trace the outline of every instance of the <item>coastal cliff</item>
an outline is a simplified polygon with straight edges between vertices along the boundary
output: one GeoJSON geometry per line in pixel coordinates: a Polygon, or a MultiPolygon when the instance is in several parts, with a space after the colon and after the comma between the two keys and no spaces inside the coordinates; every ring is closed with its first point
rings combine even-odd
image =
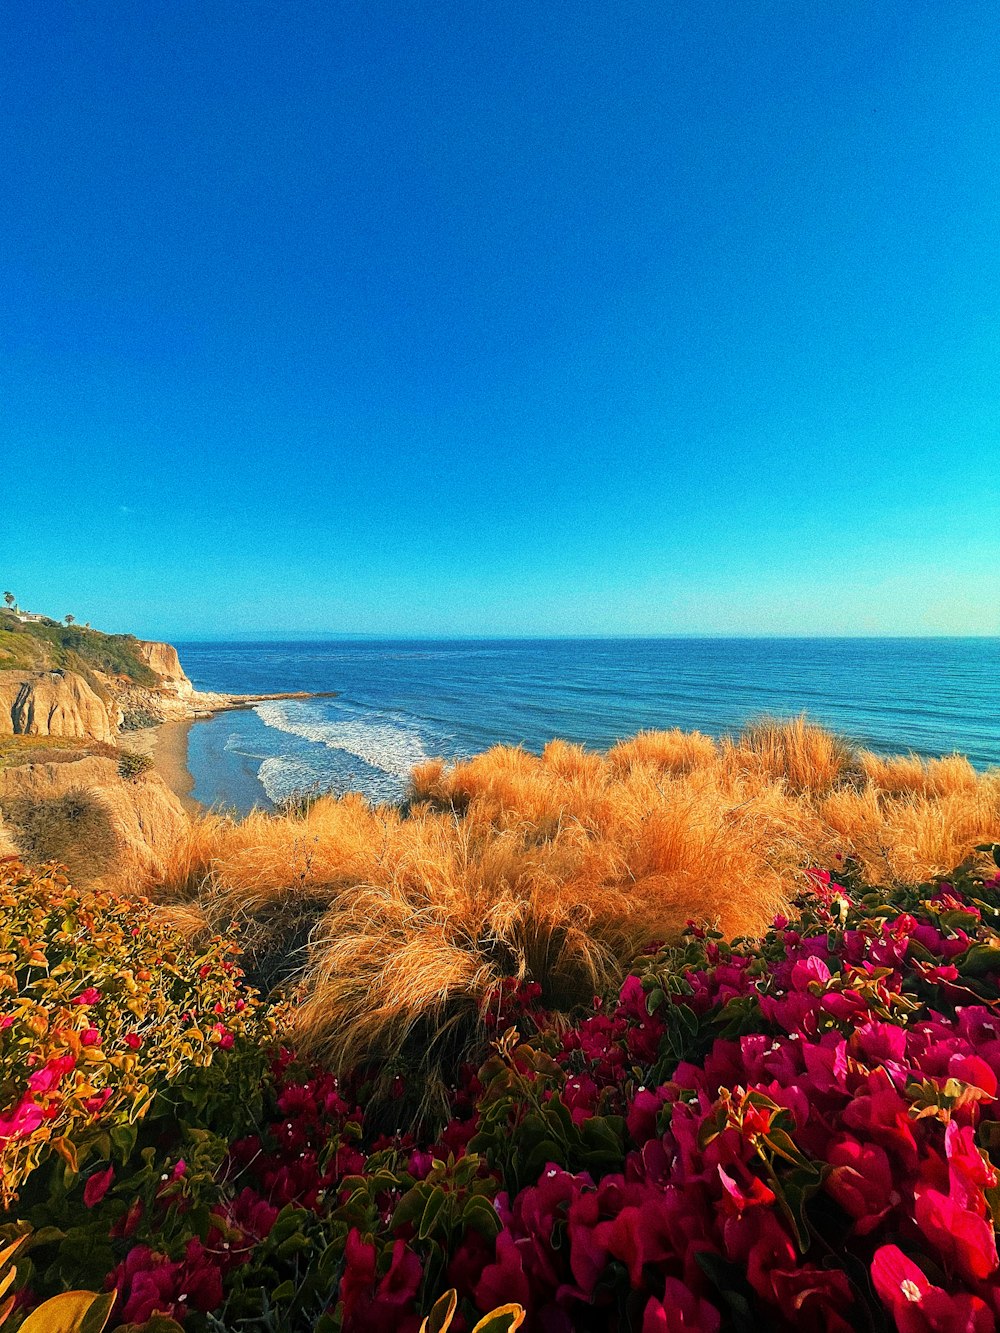
{"type": "Polygon", "coordinates": [[[120,712],[112,696],[101,697],[83,676],[71,671],[0,671],[0,735],[49,736],[89,738],[102,742],[111,742],[119,730],[120,712]]]}
{"type": "Polygon", "coordinates": [[[181,698],[190,698],[194,693],[193,685],[182,668],[176,648],[172,645],[164,642],[137,640],[137,650],[140,658],[158,676],[160,688],[171,691],[181,698]]]}
{"type": "Polygon", "coordinates": [[[0,608],[0,856],[17,853],[27,862],[59,861],[68,865],[76,882],[150,888],[161,874],[165,850],[176,843],[189,822],[185,807],[194,810],[185,762],[186,723],[222,710],[247,707],[266,698],[302,698],[304,694],[244,695],[196,692],[172,644],[117,635],[0,608]]]}
{"type": "Polygon", "coordinates": [[[184,834],[189,822],[183,804],[142,755],[142,738],[164,721],[191,719],[230,699],[197,695],[172,645],[42,620],[24,622],[16,613],[0,613],[0,855],[18,854],[30,862],[56,861],[66,864],[77,881],[125,888],[153,884],[162,873],[164,853],[184,834]]]}

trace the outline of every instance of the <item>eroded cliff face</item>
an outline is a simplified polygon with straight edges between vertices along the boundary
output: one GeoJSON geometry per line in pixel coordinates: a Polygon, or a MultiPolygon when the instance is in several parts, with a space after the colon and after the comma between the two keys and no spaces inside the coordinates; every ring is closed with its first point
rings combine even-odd
{"type": "Polygon", "coordinates": [[[176,650],[172,645],[162,642],[138,640],[138,655],[160,678],[161,688],[165,691],[174,693],[183,699],[194,694],[193,686],[182,667],[176,650]]]}
{"type": "Polygon", "coordinates": [[[64,751],[61,759],[30,762],[0,768],[0,854],[18,853],[29,864],[54,860],[66,865],[74,882],[132,890],[152,887],[162,876],[165,859],[185,834],[190,824],[180,802],[157,775],[150,773],[131,779],[121,778],[115,758],[91,755],[78,758],[64,751]]]}
{"type": "Polygon", "coordinates": [[[91,738],[103,742],[111,742],[117,733],[121,713],[113,699],[106,702],[83,677],[72,671],[1,671],[0,676],[0,735],[58,736],[91,738]]]}
{"type": "Polygon", "coordinates": [[[0,671],[0,736],[39,737],[39,745],[19,741],[0,753],[0,855],[18,854],[27,862],[55,861],[66,865],[74,882],[142,891],[162,880],[165,859],[184,837],[190,825],[180,800],[154,772],[122,777],[126,748],[111,748],[126,733],[167,720],[194,717],[209,697],[196,695],[171,644],[140,641],[138,654],[158,677],[154,685],[140,685],[124,674],[108,674],[91,666],[84,670],[34,668],[0,671]],[[73,739],[74,745],[61,746],[54,738],[73,739]]]}
{"type": "MultiPolygon", "coordinates": [[[[200,702],[172,644],[139,640],[139,657],[158,675],[156,686],[139,686],[124,677],[113,677],[93,670],[88,679],[72,670],[45,670],[33,669],[0,671],[0,735],[63,736],[113,742],[121,730],[194,716],[200,702]]],[[[206,695],[208,706],[215,702],[206,695]]]]}

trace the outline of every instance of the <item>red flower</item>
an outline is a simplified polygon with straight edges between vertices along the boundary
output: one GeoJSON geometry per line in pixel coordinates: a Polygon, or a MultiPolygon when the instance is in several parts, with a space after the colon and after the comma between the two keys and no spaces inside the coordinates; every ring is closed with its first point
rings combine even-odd
{"type": "Polygon", "coordinates": [[[75,1005],[80,1005],[87,1006],[97,1004],[101,998],[101,992],[96,988],[92,986],[86,988],[71,1001],[75,1005]]]}
{"type": "Polygon", "coordinates": [[[833,1143],[826,1154],[832,1168],[825,1182],[825,1188],[837,1202],[855,1221],[855,1231],[861,1235],[869,1233],[881,1222],[900,1197],[894,1188],[892,1167],[886,1152],[876,1144],[864,1143],[845,1135],[833,1143]]]}
{"type": "Polygon", "coordinates": [[[350,1319],[358,1303],[364,1294],[370,1291],[375,1279],[376,1251],[374,1243],[363,1241],[357,1228],[352,1228],[348,1235],[345,1247],[345,1270],[340,1283],[340,1297],[343,1304],[345,1323],[350,1319]]]}
{"type": "Polygon", "coordinates": [[[925,1189],[917,1196],[915,1214],[917,1223],[926,1238],[936,1249],[946,1264],[969,1282],[985,1279],[998,1268],[998,1259],[993,1225],[976,1213],[962,1207],[956,1200],[933,1189],[925,1189]]]}
{"type": "Polygon", "coordinates": [[[475,1290],[476,1303],[480,1310],[488,1311],[506,1303],[515,1302],[526,1306],[530,1305],[530,1290],[524,1270],[521,1254],[512,1236],[505,1230],[497,1236],[495,1261],[485,1267],[475,1290]]]}
{"type": "Polygon", "coordinates": [[[84,1190],[83,1200],[86,1207],[90,1208],[96,1206],[105,1196],[114,1179],[115,1172],[113,1165],[109,1165],[104,1171],[95,1173],[88,1178],[84,1190]]]}
{"type": "Polygon", "coordinates": [[[663,1300],[649,1299],[643,1315],[642,1333],[717,1333],[721,1326],[720,1312],[708,1302],[700,1298],[676,1278],[667,1277],[663,1300]]]}
{"type": "Polygon", "coordinates": [[[100,1112],[113,1095],[113,1090],[109,1087],[105,1087],[89,1097],[83,1099],[82,1104],[90,1114],[95,1115],[100,1112]]]}

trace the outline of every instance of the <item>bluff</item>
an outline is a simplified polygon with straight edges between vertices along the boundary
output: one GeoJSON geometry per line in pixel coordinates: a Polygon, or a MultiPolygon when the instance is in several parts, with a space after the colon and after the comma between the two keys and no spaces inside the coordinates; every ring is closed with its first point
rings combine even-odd
{"type": "Polygon", "coordinates": [[[176,649],[168,643],[140,640],[128,635],[105,635],[88,627],[62,626],[55,622],[23,623],[12,614],[0,613],[0,735],[79,738],[112,743],[120,733],[168,720],[191,718],[228,702],[228,697],[197,695],[181,664],[176,649]]]}
{"type": "Polygon", "coordinates": [[[136,645],[139,657],[158,677],[161,689],[173,693],[182,698],[188,698],[194,694],[193,685],[182,668],[176,648],[170,644],[162,642],[137,640],[136,645]]]}
{"type": "Polygon", "coordinates": [[[101,742],[112,742],[118,730],[122,715],[113,697],[103,690],[100,695],[82,675],[67,670],[46,671],[0,671],[0,735],[50,736],[94,739],[101,742]]]}

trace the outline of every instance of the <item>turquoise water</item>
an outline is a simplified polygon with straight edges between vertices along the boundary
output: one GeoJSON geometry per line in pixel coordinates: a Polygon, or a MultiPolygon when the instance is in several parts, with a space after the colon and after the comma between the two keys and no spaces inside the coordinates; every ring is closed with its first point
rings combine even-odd
{"type": "Polygon", "coordinates": [[[220,714],[190,730],[189,759],[197,800],[243,811],[310,790],[360,790],[373,799],[400,799],[411,767],[431,755],[468,755],[498,742],[522,744],[535,751],[555,735],[602,749],[642,728],[679,726],[720,736],[762,712],[788,716],[803,712],[874,750],[935,755],[959,750],[981,768],[1000,763],[1000,639],[670,639],[648,640],[352,641],[180,644],[181,660],[197,688],[245,693],[337,690],[337,699],[262,703],[250,711],[220,714]]]}

